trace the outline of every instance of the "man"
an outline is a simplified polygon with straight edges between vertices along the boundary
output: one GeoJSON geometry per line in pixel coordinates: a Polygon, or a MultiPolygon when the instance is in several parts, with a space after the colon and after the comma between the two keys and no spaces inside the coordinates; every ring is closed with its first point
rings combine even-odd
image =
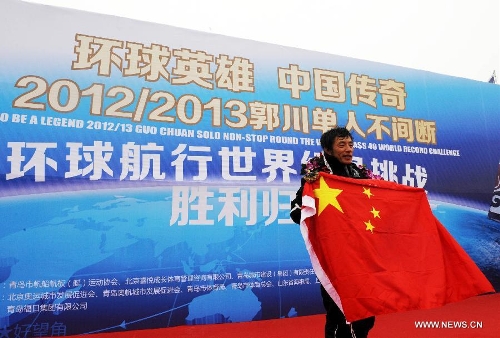
{"type": "MultiPolygon", "coordinates": [[[[343,127],[336,127],[322,134],[320,141],[323,152],[318,157],[314,157],[305,164],[303,164],[301,174],[303,175],[300,188],[297,192],[296,197],[291,204],[291,211],[290,216],[295,223],[299,224],[301,216],[302,196],[303,186],[306,181],[315,181],[318,177],[318,172],[322,171],[336,175],[347,177],[360,178],[372,178],[371,172],[365,168],[360,168],[352,163],[353,151],[353,138],[349,131],[343,127]]],[[[321,285],[321,293],[326,313],[325,338],[338,338],[351,337],[360,338],[367,337],[369,331],[374,325],[375,318],[371,317],[347,324],[345,317],[342,312],[326,291],[321,285]]]]}

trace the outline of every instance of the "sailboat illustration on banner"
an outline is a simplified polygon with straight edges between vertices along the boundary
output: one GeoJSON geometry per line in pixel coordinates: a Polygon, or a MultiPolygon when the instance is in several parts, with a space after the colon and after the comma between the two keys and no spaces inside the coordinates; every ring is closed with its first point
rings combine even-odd
{"type": "Polygon", "coordinates": [[[500,222],[500,162],[499,164],[498,171],[496,180],[496,184],[494,188],[492,199],[490,207],[488,214],[488,218],[500,222]]]}

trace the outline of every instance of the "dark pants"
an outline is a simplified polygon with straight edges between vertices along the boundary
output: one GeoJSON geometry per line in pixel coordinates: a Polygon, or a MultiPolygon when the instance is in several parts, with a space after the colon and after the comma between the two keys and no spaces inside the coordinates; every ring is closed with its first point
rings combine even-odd
{"type": "Polygon", "coordinates": [[[326,291],[322,285],[321,288],[321,293],[326,313],[325,338],[364,338],[368,336],[368,332],[374,325],[375,317],[371,317],[353,322],[350,325],[346,323],[346,319],[342,312],[326,291]],[[354,336],[351,331],[351,326],[354,334],[354,336]]]}

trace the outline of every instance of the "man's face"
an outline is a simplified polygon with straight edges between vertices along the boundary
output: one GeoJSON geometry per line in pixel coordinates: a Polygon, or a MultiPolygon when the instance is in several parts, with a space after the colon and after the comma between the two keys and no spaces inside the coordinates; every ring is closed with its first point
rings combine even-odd
{"type": "Polygon", "coordinates": [[[338,159],[341,163],[346,164],[352,164],[353,148],[353,142],[351,137],[336,137],[331,150],[325,150],[326,153],[338,159]]]}

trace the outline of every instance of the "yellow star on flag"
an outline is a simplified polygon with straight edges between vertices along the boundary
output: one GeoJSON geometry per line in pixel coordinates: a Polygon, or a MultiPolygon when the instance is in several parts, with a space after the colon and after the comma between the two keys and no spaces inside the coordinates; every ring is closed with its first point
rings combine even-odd
{"type": "Polygon", "coordinates": [[[371,211],[370,211],[373,215],[374,218],[380,218],[380,214],[379,216],[380,211],[375,209],[373,206],[371,211]]]}
{"type": "Polygon", "coordinates": [[[368,230],[372,232],[373,234],[373,229],[375,228],[371,223],[370,219],[368,222],[364,222],[366,226],[366,230],[368,230]]]}
{"type": "Polygon", "coordinates": [[[318,215],[320,215],[323,210],[329,205],[331,205],[341,212],[344,213],[337,199],[337,198],[343,190],[330,188],[325,181],[323,177],[320,177],[319,188],[313,190],[314,194],[319,200],[319,206],[318,215]]]}
{"type": "Polygon", "coordinates": [[[363,186],[363,194],[367,195],[367,196],[369,199],[372,195],[373,197],[373,195],[370,190],[369,188],[364,188],[363,186]]]}

